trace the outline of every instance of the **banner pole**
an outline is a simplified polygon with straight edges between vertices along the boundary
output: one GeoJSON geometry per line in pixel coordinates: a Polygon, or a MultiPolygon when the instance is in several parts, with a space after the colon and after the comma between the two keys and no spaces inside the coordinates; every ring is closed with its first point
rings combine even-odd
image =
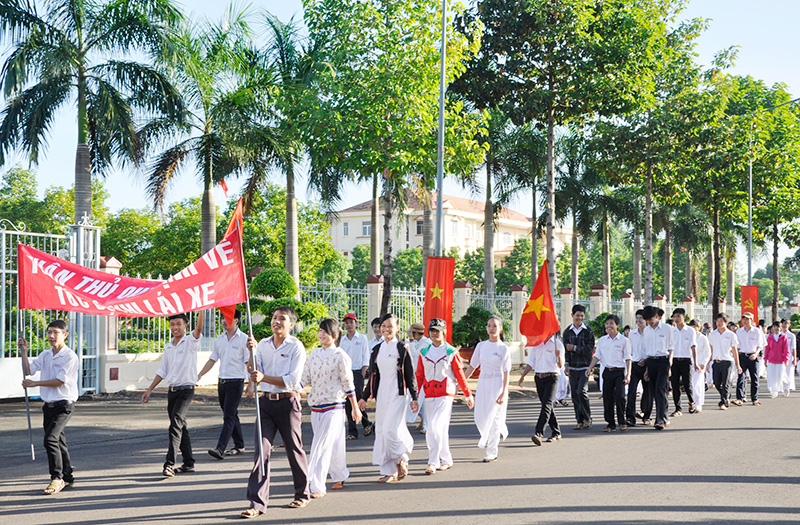
{"type": "MultiPolygon", "coordinates": [[[[35,451],[32,438],[32,430],[30,408],[28,390],[25,386],[24,391],[27,417],[28,433],[32,461],[35,461],[35,451]]],[[[22,313],[20,308],[19,295],[20,287],[17,281],[17,324],[16,328],[17,338],[17,344],[18,352],[21,350],[26,352],[26,359],[27,357],[27,349],[21,349],[19,343],[22,331],[21,325],[22,319],[22,313]]],[[[23,375],[23,380],[25,380],[27,371],[25,367],[25,361],[21,358],[21,363],[23,375]]]]}

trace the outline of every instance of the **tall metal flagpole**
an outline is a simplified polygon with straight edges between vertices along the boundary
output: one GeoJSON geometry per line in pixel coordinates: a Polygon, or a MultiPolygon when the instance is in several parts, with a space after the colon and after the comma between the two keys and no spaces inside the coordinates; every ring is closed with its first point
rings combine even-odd
{"type": "MultiPolygon", "coordinates": [[[[28,434],[31,451],[31,457],[32,461],[35,461],[35,451],[32,436],[32,432],[30,408],[28,391],[27,387],[24,387],[24,392],[26,408],[28,429],[28,434]]],[[[19,280],[17,283],[17,323],[16,332],[18,341],[21,337],[21,311],[19,307],[19,280]]],[[[21,359],[22,372],[24,381],[27,371],[25,367],[25,361],[21,359]]],[[[17,344],[18,351],[20,350],[18,342],[17,344]]],[[[22,350],[27,352],[27,349],[22,350]]]]}
{"type": "Polygon", "coordinates": [[[436,217],[435,250],[436,256],[443,256],[442,240],[443,220],[443,182],[444,168],[443,164],[444,146],[444,114],[446,85],[445,76],[446,44],[446,4],[447,0],[442,0],[442,7],[441,24],[442,34],[440,56],[440,74],[439,107],[438,135],[437,148],[438,157],[437,164],[437,198],[436,217]]]}

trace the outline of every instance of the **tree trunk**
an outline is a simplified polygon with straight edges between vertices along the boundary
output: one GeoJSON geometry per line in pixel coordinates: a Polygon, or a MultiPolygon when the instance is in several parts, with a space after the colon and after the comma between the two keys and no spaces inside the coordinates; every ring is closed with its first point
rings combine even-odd
{"type": "Polygon", "coordinates": [[[693,284],[692,277],[692,250],[688,247],[686,251],[685,276],[685,297],[694,297],[693,284]]]}
{"type": "Polygon", "coordinates": [[[377,172],[373,177],[372,199],[371,210],[370,248],[370,275],[378,275],[380,271],[379,256],[380,258],[379,243],[378,218],[379,214],[379,180],[377,172]]]}
{"type": "Polygon", "coordinates": [[[556,288],[558,284],[556,268],[554,239],[555,231],[555,156],[554,132],[555,120],[554,109],[551,104],[547,111],[547,152],[546,150],[547,162],[546,172],[547,180],[547,217],[546,222],[547,252],[546,257],[552,297],[556,297],[556,288]]]}
{"type": "Polygon", "coordinates": [[[494,268],[494,222],[492,192],[492,165],[491,161],[487,159],[486,166],[486,194],[484,214],[484,291],[487,297],[487,303],[491,305],[494,304],[495,285],[494,268]]]}
{"type": "Polygon", "coordinates": [[[74,218],[75,224],[80,224],[83,217],[91,218],[92,193],[91,180],[91,162],[88,145],[88,125],[86,91],[85,77],[81,71],[78,77],[78,138],[76,150],[74,200],[74,218]]]}
{"type": "Polygon", "coordinates": [[[383,294],[381,304],[381,317],[389,311],[391,295],[392,279],[392,246],[391,221],[393,212],[392,185],[389,170],[385,168],[384,173],[385,184],[384,197],[384,214],[383,273],[384,281],[383,294]]]}
{"type": "Polygon", "coordinates": [[[610,244],[609,221],[608,217],[605,213],[603,217],[602,227],[603,243],[602,247],[603,257],[603,283],[606,287],[606,292],[610,298],[611,294],[611,269],[610,248],[610,244]]]}
{"type": "Polygon", "coordinates": [[[772,312],[772,321],[774,322],[779,320],[778,315],[779,289],[779,262],[778,258],[779,238],[779,226],[777,220],[773,225],[773,273],[772,277],[773,281],[773,296],[771,314],[772,312]]]}
{"type": "Polygon", "coordinates": [[[713,220],[713,247],[714,269],[713,289],[712,300],[712,316],[714,319],[719,312],[719,307],[721,295],[721,239],[720,212],[718,207],[715,206],[713,220]]]}
{"type": "Polygon", "coordinates": [[[297,206],[297,202],[295,192],[295,177],[293,167],[291,160],[286,167],[286,187],[287,191],[286,200],[286,252],[285,269],[292,277],[298,287],[298,292],[295,298],[300,301],[299,284],[300,286],[299,263],[298,217],[297,206]]]}
{"type": "Polygon", "coordinates": [[[672,243],[671,234],[671,230],[669,222],[665,222],[664,262],[664,293],[667,303],[671,303],[673,298],[672,297],[672,258],[673,260],[671,241],[672,243]]]}
{"type": "Polygon", "coordinates": [[[577,301],[579,294],[579,234],[573,229],[573,233],[571,245],[571,284],[573,301],[577,301]]]}
{"type": "Polygon", "coordinates": [[[532,263],[531,280],[531,291],[535,285],[535,282],[538,276],[539,269],[538,254],[538,221],[537,198],[537,192],[534,178],[532,194],[533,198],[532,207],[532,219],[531,242],[532,251],[531,258],[532,263]]]}
{"type": "Polygon", "coordinates": [[[633,245],[633,296],[635,300],[642,300],[642,283],[641,260],[641,256],[642,252],[641,247],[641,236],[635,226],[634,228],[633,245]]]}
{"type": "Polygon", "coordinates": [[[711,249],[709,249],[707,261],[707,295],[706,302],[711,305],[712,302],[713,291],[714,273],[714,262],[713,243],[711,249]]]}
{"type": "Polygon", "coordinates": [[[652,167],[648,165],[646,175],[645,223],[645,268],[644,305],[651,305],[653,301],[653,249],[652,226],[653,194],[653,178],[652,167]]]}
{"type": "Polygon", "coordinates": [[[726,253],[726,299],[727,305],[732,306],[735,304],[735,253],[733,248],[726,253]]]}
{"type": "MultiPolygon", "coordinates": [[[[213,171],[213,160],[210,154],[205,158],[204,175],[204,189],[201,208],[201,253],[205,254],[216,246],[216,208],[214,192],[213,171]]],[[[205,314],[203,330],[203,335],[207,337],[213,337],[216,332],[214,310],[206,310],[205,314]]]]}

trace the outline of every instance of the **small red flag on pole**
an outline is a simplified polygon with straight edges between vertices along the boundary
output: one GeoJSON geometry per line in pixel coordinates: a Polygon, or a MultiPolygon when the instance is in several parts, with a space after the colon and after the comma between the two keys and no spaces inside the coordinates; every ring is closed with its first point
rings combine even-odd
{"type": "MultiPolygon", "coordinates": [[[[237,203],[233,212],[227,228],[223,236],[223,238],[228,236],[233,230],[238,228],[240,244],[242,240],[242,231],[243,207],[242,198],[240,198],[237,203]]],[[[236,305],[230,305],[232,306],[221,307],[219,309],[229,326],[232,326],[234,321],[236,305]]],[[[247,289],[246,282],[243,284],[246,291],[247,289]]],[[[244,266],[244,262],[242,258],[242,263],[244,266]]]]}
{"type": "Polygon", "coordinates": [[[560,327],[551,294],[547,266],[547,261],[542,266],[529,299],[526,304],[520,320],[520,333],[526,337],[528,346],[535,346],[544,342],[554,334],[560,331],[560,327]]]}

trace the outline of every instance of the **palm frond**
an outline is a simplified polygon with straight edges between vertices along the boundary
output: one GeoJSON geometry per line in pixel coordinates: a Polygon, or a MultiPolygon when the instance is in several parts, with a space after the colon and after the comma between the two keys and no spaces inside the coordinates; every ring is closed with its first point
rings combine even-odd
{"type": "Polygon", "coordinates": [[[166,150],[159,155],[146,175],[146,191],[153,198],[155,210],[163,210],[164,201],[169,184],[177,174],[189,155],[197,151],[200,145],[200,137],[194,137],[183,141],[176,145],[166,150]]]}
{"type": "Polygon", "coordinates": [[[186,110],[183,99],[166,75],[154,67],[131,61],[111,60],[87,69],[87,74],[99,79],[110,79],[114,84],[130,93],[130,102],[132,106],[170,118],[180,122],[186,118],[186,110]]]}
{"type": "Polygon", "coordinates": [[[92,166],[98,175],[103,175],[110,166],[113,156],[138,163],[141,157],[141,149],[136,141],[137,137],[130,104],[126,98],[110,83],[95,77],[87,79],[87,85],[91,88],[87,92],[87,114],[89,133],[89,147],[92,166]]]}

